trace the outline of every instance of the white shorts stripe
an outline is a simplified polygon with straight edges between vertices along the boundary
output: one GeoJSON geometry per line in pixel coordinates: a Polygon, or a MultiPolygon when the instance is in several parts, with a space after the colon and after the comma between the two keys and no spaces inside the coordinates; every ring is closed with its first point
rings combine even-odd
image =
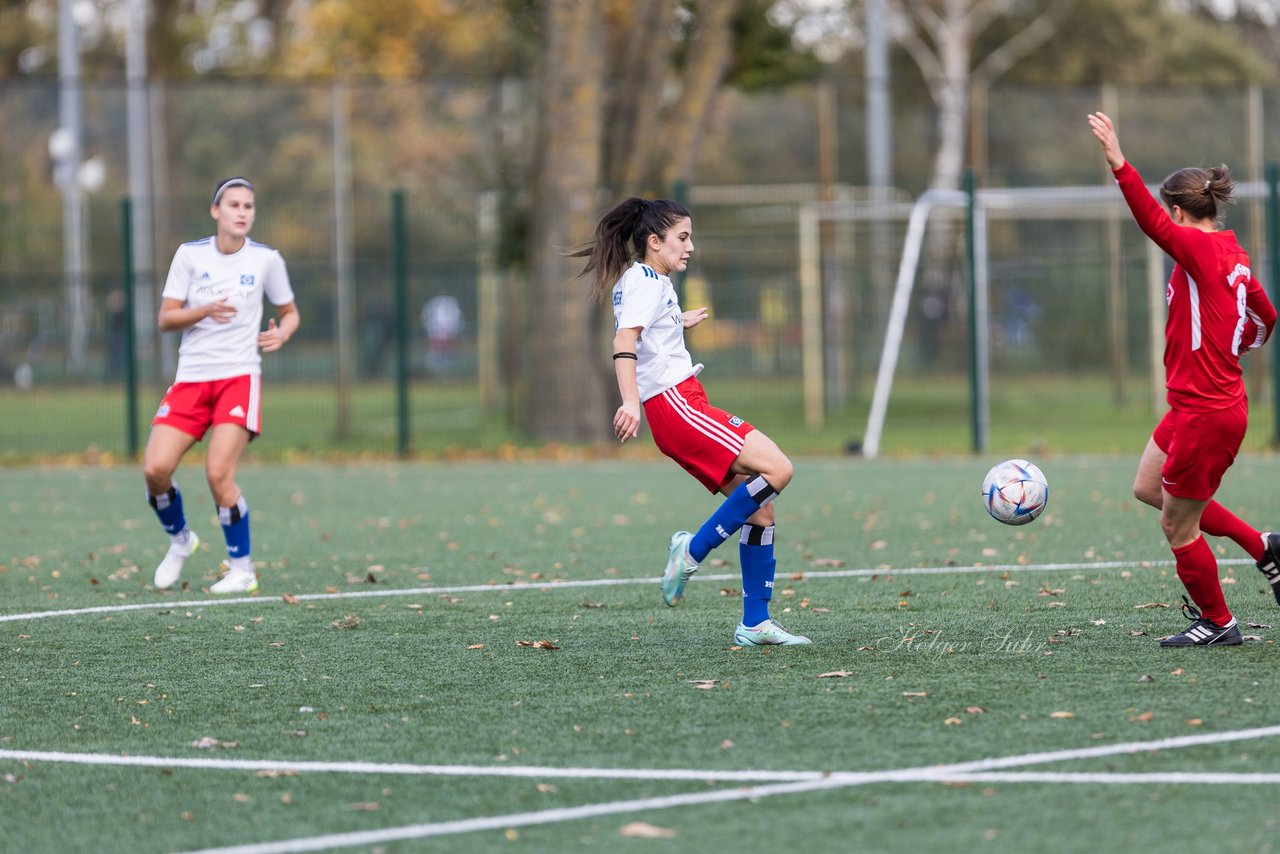
{"type": "Polygon", "coordinates": [[[260,389],[261,377],[257,374],[249,374],[250,390],[248,408],[246,416],[246,428],[255,433],[261,433],[260,420],[260,389]]]}
{"type": "Polygon", "coordinates": [[[737,454],[742,450],[744,440],[731,430],[690,406],[686,400],[673,388],[663,392],[663,396],[673,411],[692,428],[737,454]]]}

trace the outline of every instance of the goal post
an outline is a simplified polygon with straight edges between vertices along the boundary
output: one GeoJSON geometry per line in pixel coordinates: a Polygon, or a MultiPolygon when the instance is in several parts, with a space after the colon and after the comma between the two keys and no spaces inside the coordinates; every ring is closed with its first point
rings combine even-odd
{"type": "MultiPolygon", "coordinates": [[[[805,343],[803,365],[806,424],[812,429],[823,426],[825,391],[822,339],[823,277],[820,270],[819,230],[823,221],[885,221],[905,225],[890,304],[884,317],[883,338],[860,452],[871,459],[880,454],[896,374],[900,365],[913,293],[929,231],[941,216],[957,218],[968,208],[971,220],[965,268],[967,280],[970,393],[975,452],[986,452],[989,439],[992,311],[991,300],[994,229],[1001,226],[1000,248],[1007,267],[1020,251],[1034,252],[1039,246],[1022,247],[1006,227],[1042,221],[1045,226],[1060,231],[1076,223],[1115,224],[1121,228],[1131,219],[1118,188],[1111,184],[982,189],[962,191],[928,190],[913,202],[876,203],[867,200],[805,204],[799,212],[799,280],[805,343]]],[[[1168,261],[1151,241],[1125,233],[1131,261],[1137,238],[1143,240],[1141,272],[1129,270],[1129,279],[1142,281],[1145,298],[1133,306],[1146,317],[1141,335],[1146,341],[1145,372],[1154,409],[1163,410],[1163,332],[1168,261]]],[[[1122,316],[1125,297],[1125,275],[1118,264],[1109,267],[1098,260],[1117,249],[1088,231],[1082,238],[1089,245],[1058,247],[1054,250],[1074,261],[1073,251],[1099,267],[1095,277],[1087,278],[1081,287],[1108,289],[1094,298],[1110,303],[1119,300],[1119,308],[1099,313],[1096,319],[1098,329],[1126,323],[1122,316]]],[[[1237,199],[1268,199],[1267,182],[1240,182],[1236,189],[1237,199]]],[[[1257,245],[1251,248],[1257,278],[1266,278],[1264,259],[1276,249],[1257,245]]],[[[1115,329],[1107,328],[1108,340],[1124,339],[1115,329]]]]}

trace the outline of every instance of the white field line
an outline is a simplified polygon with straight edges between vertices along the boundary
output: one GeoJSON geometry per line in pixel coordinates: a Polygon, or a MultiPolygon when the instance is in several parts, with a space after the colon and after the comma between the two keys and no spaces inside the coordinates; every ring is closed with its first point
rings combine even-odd
{"type": "Polygon", "coordinates": [[[61,763],[79,765],[128,766],[244,771],[414,775],[427,776],[470,776],[526,778],[750,782],[805,782],[835,780],[853,783],[900,780],[957,779],[953,775],[972,775],[975,779],[993,774],[997,769],[1174,749],[1276,736],[1280,736],[1280,725],[1257,728],[1196,734],[1156,740],[1124,742],[939,765],[896,770],[854,772],[775,770],[717,771],[702,769],[627,769],[539,766],[411,764],[346,761],[221,759],[210,757],[169,757],[47,751],[0,750],[0,760],[61,763]]]}
{"type": "Polygon", "coordinates": [[[1280,725],[1248,730],[1204,734],[1144,742],[1132,742],[1086,748],[994,758],[947,765],[861,773],[853,772],[834,773],[821,779],[586,805],[582,806],[363,831],[201,850],[198,854],[283,854],[381,843],[553,823],[621,813],[651,811],[684,806],[765,797],[886,782],[964,782],[969,781],[1075,783],[1280,783],[1280,774],[1233,774],[1211,775],[1178,772],[1130,774],[1027,772],[983,772],[974,769],[989,767],[1007,767],[1129,753],[1148,752],[1280,735],[1280,725]]]}
{"type": "MultiPolygon", "coordinates": [[[[291,596],[291,601],[331,601],[348,599],[454,595],[465,593],[532,591],[657,584],[658,578],[645,577],[510,583],[352,591],[320,594],[298,594],[291,596]]],[[[804,571],[798,574],[803,580],[863,577],[1060,571],[1092,571],[1122,568],[1172,566],[1173,560],[1144,561],[1143,560],[1078,563],[1019,564],[932,567],[839,569],[804,571]]],[[[282,598],[261,596],[169,601],[159,596],[152,602],[0,615],[0,623],[146,610],[159,611],[247,604],[286,604],[282,598]]],[[[741,579],[738,573],[700,574],[696,578],[706,581],[732,581],[741,579]]],[[[1219,565],[1253,564],[1249,559],[1221,559],[1219,565]]]]}

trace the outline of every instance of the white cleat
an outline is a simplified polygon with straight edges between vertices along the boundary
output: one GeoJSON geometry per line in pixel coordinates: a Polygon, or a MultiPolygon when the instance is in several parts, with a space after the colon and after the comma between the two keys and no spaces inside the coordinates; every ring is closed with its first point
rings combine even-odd
{"type": "Polygon", "coordinates": [[[210,586],[209,590],[213,593],[236,593],[240,592],[251,593],[257,591],[258,585],[255,570],[241,570],[231,569],[225,560],[221,565],[226,572],[222,579],[210,586]]]}
{"type": "Polygon", "coordinates": [[[156,568],[153,580],[153,586],[158,590],[168,589],[178,582],[185,562],[200,546],[200,538],[191,530],[185,545],[175,542],[171,544],[164,558],[156,568]]]}

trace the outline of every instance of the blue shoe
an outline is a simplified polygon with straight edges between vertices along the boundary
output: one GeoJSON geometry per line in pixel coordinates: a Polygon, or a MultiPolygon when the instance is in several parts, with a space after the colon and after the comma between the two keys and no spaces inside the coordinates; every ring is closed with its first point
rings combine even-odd
{"type": "Polygon", "coordinates": [[[740,622],[733,637],[736,643],[746,646],[783,645],[807,645],[811,643],[810,639],[804,636],[790,633],[771,618],[755,627],[749,628],[740,622]]]}
{"type": "Polygon", "coordinates": [[[666,605],[674,607],[682,597],[685,584],[699,570],[699,565],[691,559],[688,553],[688,547],[693,535],[687,531],[679,531],[671,536],[668,560],[662,578],[662,596],[666,605]]]}

